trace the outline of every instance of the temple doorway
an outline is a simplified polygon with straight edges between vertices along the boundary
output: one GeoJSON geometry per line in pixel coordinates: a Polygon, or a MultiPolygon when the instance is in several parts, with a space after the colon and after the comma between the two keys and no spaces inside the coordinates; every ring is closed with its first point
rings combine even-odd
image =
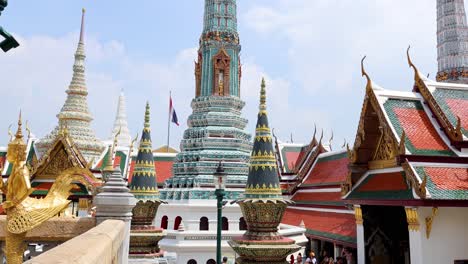
{"type": "Polygon", "coordinates": [[[366,258],[366,263],[375,264],[410,264],[410,258],[409,239],[408,226],[404,207],[392,206],[361,206],[362,210],[364,223],[364,235],[366,258]]]}

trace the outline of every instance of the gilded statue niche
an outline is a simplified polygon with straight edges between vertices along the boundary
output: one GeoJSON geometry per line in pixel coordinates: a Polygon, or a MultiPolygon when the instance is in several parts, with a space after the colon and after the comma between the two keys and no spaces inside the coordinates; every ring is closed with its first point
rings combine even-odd
{"type": "Polygon", "coordinates": [[[199,61],[195,62],[195,71],[196,89],[196,97],[200,96],[201,94],[201,77],[202,69],[201,71],[202,60],[203,60],[201,52],[199,52],[198,55],[198,60],[199,61]]]}
{"type": "Polygon", "coordinates": [[[214,72],[214,76],[213,95],[226,96],[230,94],[230,61],[231,61],[230,57],[224,48],[221,48],[219,52],[213,57],[214,72]]]}

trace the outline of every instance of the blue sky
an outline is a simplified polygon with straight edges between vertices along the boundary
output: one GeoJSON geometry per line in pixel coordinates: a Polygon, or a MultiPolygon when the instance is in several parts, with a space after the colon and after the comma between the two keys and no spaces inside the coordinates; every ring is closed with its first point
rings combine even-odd
{"type": "MultiPolygon", "coordinates": [[[[182,125],[172,128],[171,144],[177,147],[186,126],[184,122],[191,112],[190,101],[194,94],[193,64],[202,27],[203,0],[80,1],[45,0],[41,1],[15,0],[10,2],[0,18],[0,24],[17,37],[21,43],[20,47],[6,54],[0,54],[0,89],[4,112],[0,119],[0,144],[7,144],[7,126],[15,121],[19,108],[23,108],[23,116],[28,119],[34,135],[41,137],[50,131],[57,123],[56,115],[65,101],[65,92],[71,78],[73,57],[77,42],[82,7],[86,8],[86,35],[88,100],[90,110],[94,116],[93,126],[99,138],[107,138],[111,132],[119,90],[125,90],[130,131],[134,134],[142,129],[144,106],[147,99],[152,107],[152,124],[154,147],[165,144],[167,119],[168,91],[172,90],[174,103],[182,125]]],[[[259,85],[262,76],[266,77],[270,122],[281,140],[288,141],[292,132],[295,142],[309,142],[313,133],[314,122],[329,137],[332,128],[335,136],[334,146],[339,149],[345,137],[348,142],[353,142],[363,101],[365,81],[360,75],[360,58],[367,54],[366,67],[372,79],[383,88],[408,91],[412,89],[413,71],[407,67],[405,49],[411,43],[413,60],[420,70],[434,77],[436,70],[436,41],[435,0],[375,0],[238,0],[239,31],[242,47],[243,77],[241,85],[241,98],[247,102],[243,115],[249,119],[248,131],[253,132],[258,104],[259,85]]]]}

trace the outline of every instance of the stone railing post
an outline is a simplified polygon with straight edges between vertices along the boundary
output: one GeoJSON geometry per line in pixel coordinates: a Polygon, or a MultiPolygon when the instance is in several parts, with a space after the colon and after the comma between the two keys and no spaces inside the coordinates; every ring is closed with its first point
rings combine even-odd
{"type": "Polygon", "coordinates": [[[125,221],[125,237],[119,251],[118,263],[128,263],[130,235],[130,230],[132,215],[132,210],[136,203],[137,202],[133,194],[130,193],[126,183],[123,179],[119,166],[112,170],[106,170],[102,172],[107,179],[107,181],[101,189],[100,193],[96,195],[93,202],[96,207],[96,215],[97,225],[108,219],[113,219],[125,221]]]}

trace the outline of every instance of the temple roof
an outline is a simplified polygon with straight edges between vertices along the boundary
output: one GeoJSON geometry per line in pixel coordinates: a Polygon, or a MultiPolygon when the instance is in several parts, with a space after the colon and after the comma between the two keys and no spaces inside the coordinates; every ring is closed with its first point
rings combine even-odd
{"type": "Polygon", "coordinates": [[[362,199],[360,200],[371,199],[396,200],[406,200],[414,198],[410,187],[406,181],[405,171],[397,169],[398,170],[389,172],[385,171],[370,171],[354,186],[352,191],[344,199],[362,199]]]}
{"type": "Polygon", "coordinates": [[[152,149],[150,122],[150,108],[149,103],[146,103],[145,120],[137,156],[132,173],[131,181],[129,186],[131,193],[133,193],[137,199],[146,200],[150,200],[159,199],[159,192],[157,184],[156,173],[153,156],[152,149]]]}
{"type": "Polygon", "coordinates": [[[345,246],[356,247],[356,227],[355,218],[352,213],[338,213],[292,208],[287,208],[283,217],[282,223],[300,227],[301,222],[304,222],[306,230],[306,236],[317,239],[333,242],[345,246]]]}
{"type": "Polygon", "coordinates": [[[280,169],[282,174],[293,174],[296,170],[296,166],[305,152],[305,146],[302,144],[276,142],[278,148],[281,165],[280,169]]]}
{"type": "Polygon", "coordinates": [[[245,199],[282,199],[276,161],[274,152],[271,132],[268,123],[268,119],[266,107],[266,97],[265,82],[263,78],[262,81],[260,95],[260,104],[253,147],[252,151],[251,160],[245,193],[245,199]]]}
{"type": "Polygon", "coordinates": [[[413,68],[415,80],[412,91],[404,92],[386,90],[372,82],[362,66],[363,75],[367,78],[366,94],[361,114],[361,118],[353,149],[348,149],[350,173],[343,188],[346,202],[354,204],[366,204],[423,205],[427,204],[445,206],[450,205],[445,201],[468,200],[468,165],[468,139],[466,135],[466,127],[468,123],[468,85],[436,82],[423,76],[412,62],[408,51],[408,63],[413,68]]]}
{"type": "Polygon", "coordinates": [[[349,160],[346,151],[337,151],[326,153],[320,154],[317,158],[313,167],[302,182],[301,186],[305,187],[308,186],[335,185],[339,185],[345,181],[348,174],[348,168],[349,160]]]}

